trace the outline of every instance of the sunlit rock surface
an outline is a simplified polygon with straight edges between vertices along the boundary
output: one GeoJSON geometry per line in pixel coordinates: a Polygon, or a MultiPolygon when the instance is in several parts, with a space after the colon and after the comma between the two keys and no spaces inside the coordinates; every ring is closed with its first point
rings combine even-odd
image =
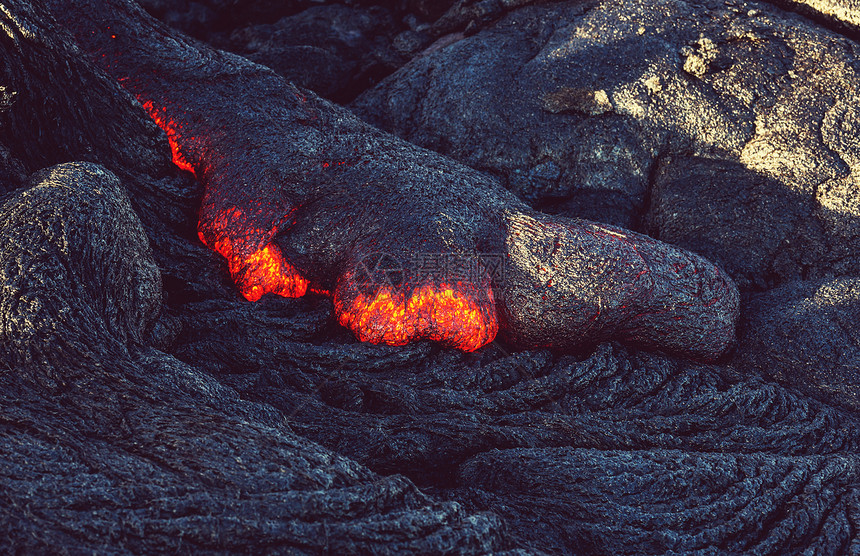
{"type": "Polygon", "coordinates": [[[860,430],[856,397],[857,168],[854,76],[858,53],[855,43],[812,21],[764,3],[565,3],[514,9],[497,22],[476,17],[461,39],[418,57],[358,101],[362,114],[377,111],[380,124],[508,181],[511,191],[541,208],[629,225],[718,260],[742,287],[741,340],[736,353],[716,366],[604,343],[582,354],[514,349],[498,341],[472,354],[422,343],[393,347],[360,343],[332,320],[332,302],[322,297],[245,299],[236,291],[225,259],[199,243],[195,227],[201,188],[172,166],[169,142],[128,94],[91,67],[45,17],[41,2],[4,2],[2,48],[7,63],[0,72],[0,410],[0,545],[4,551],[402,552],[639,553],[857,553],[860,430]],[[585,53],[555,67],[572,73],[544,91],[546,71],[519,78],[503,66],[537,60],[553,36],[559,47],[579,40],[585,53]],[[413,110],[410,127],[398,121],[413,110]]]}

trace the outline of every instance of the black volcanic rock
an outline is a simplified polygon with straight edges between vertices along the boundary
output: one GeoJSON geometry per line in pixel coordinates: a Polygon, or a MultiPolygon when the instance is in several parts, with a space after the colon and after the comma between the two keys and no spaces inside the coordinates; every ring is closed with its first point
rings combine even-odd
{"type": "Polygon", "coordinates": [[[197,225],[200,241],[226,258],[235,286],[252,302],[271,292],[291,298],[318,291],[333,298],[336,319],[362,340],[396,345],[424,338],[473,352],[493,340],[497,332],[516,345],[530,347],[580,348],[608,339],[713,361],[723,355],[733,343],[739,301],[736,286],[718,267],[700,257],[636,233],[583,220],[556,218],[531,210],[487,176],[374,129],[344,110],[284,80],[272,71],[234,55],[206,48],[160,24],[133,4],[115,0],[99,11],[95,5],[56,3],[54,12],[73,33],[84,51],[137,98],[168,135],[176,164],[194,174],[204,188],[197,225]],[[398,275],[394,279],[380,269],[381,260],[398,275]]]}
{"type": "Polygon", "coordinates": [[[292,16],[285,17],[273,24],[252,25],[233,31],[226,46],[232,51],[269,67],[297,85],[309,88],[325,98],[341,102],[349,101],[362,91],[399,67],[404,62],[393,47],[394,36],[392,30],[397,28],[392,11],[380,7],[362,8],[335,4],[310,8],[292,16]]]}
{"type": "Polygon", "coordinates": [[[393,2],[376,2],[372,0],[302,0],[279,2],[268,0],[144,0],[139,3],[151,14],[171,26],[221,49],[237,53],[271,68],[297,85],[309,88],[323,97],[342,103],[348,102],[365,89],[375,84],[410,59],[488,26],[505,13],[537,0],[400,0],[393,2]]]}
{"type": "Polygon", "coordinates": [[[492,515],[466,515],[457,503],[434,503],[402,476],[379,477],[360,465],[295,435],[277,410],[268,405],[245,401],[209,374],[144,345],[144,339],[161,305],[161,283],[145,234],[117,178],[96,164],[57,165],[34,176],[30,187],[8,200],[0,210],[0,362],[0,480],[3,490],[0,512],[1,548],[4,552],[83,551],[140,552],[277,550],[397,553],[403,551],[484,553],[501,545],[498,518],[492,515]]]}
{"type": "Polygon", "coordinates": [[[738,162],[698,157],[667,156],[661,159],[655,172],[648,223],[667,241],[685,246],[720,263],[742,288],[759,290],[772,287],[774,281],[784,279],[780,274],[801,275],[804,265],[817,265],[827,252],[825,234],[817,217],[813,197],[793,192],[781,181],[750,169],[738,162]],[[802,260],[786,260],[790,254],[802,260]]]}
{"type": "MultiPolygon", "coordinates": [[[[742,29],[757,21],[759,36],[711,46],[693,35],[690,50],[671,60],[673,85],[650,105],[660,82],[644,82],[643,115],[619,114],[614,92],[574,78],[536,100],[534,131],[515,96],[504,107],[512,125],[501,125],[492,111],[495,89],[476,77],[505,69],[499,58],[521,59],[520,40],[499,39],[469,63],[475,80],[467,82],[458,59],[433,70],[435,83],[471,82],[476,109],[446,112],[470,137],[448,137],[468,163],[468,146],[504,161],[505,149],[528,162],[517,192],[531,202],[563,212],[583,210],[654,230],[722,262],[746,288],[739,347],[726,361],[709,365],[605,342],[580,354],[515,349],[499,340],[472,354],[420,342],[398,348],[360,343],[331,320],[332,304],[326,297],[241,299],[221,258],[200,244],[195,229],[202,187],[170,164],[171,151],[163,135],[123,89],[85,59],[37,1],[2,1],[0,95],[0,552],[436,553],[672,553],[835,554],[860,552],[860,424],[856,401],[857,242],[856,121],[851,84],[856,45],[798,17],[759,3],[660,3],[647,13],[643,5],[556,3],[514,11],[503,23],[415,60],[383,87],[407,111],[437,97],[436,109],[467,104],[459,96],[410,86],[411,69],[514,27],[523,24],[538,54],[552,13],[555,28],[600,17],[581,29],[596,77],[629,76],[635,93],[640,74],[623,68],[671,67],[659,54],[678,46],[629,29],[627,8],[643,22],[669,21],[664,28],[742,29]],[[662,127],[666,121],[703,124],[700,133],[726,138],[737,120],[743,130],[783,126],[755,143],[751,159],[686,143],[662,127]],[[734,78],[748,83],[758,128],[722,108],[733,100],[713,92],[718,75],[735,70],[719,52],[736,48],[746,53],[734,78]],[[567,145],[576,156],[558,163],[525,151],[523,136],[536,146],[567,145]],[[786,98],[788,70],[807,80],[786,98]],[[572,144],[560,120],[580,122],[572,144]],[[600,69],[606,59],[630,63],[600,69]],[[703,94],[685,98],[685,85],[703,94]]],[[[415,136],[431,137],[422,115],[414,120],[415,136]]],[[[375,105],[389,121],[400,121],[396,109],[375,105]]]]}
{"type": "MultiPolygon", "coordinates": [[[[123,180],[95,163],[67,163],[42,170],[4,198],[0,213],[0,461],[0,552],[172,552],[177,550],[315,552],[485,552],[505,545],[495,515],[466,515],[457,503],[432,501],[403,476],[380,477],[359,464],[292,433],[282,413],[268,404],[250,402],[202,368],[188,365],[148,344],[168,345],[183,330],[163,311],[160,269],[170,278],[168,302],[178,304],[191,301],[177,285],[185,278],[196,283],[196,295],[212,300],[233,291],[221,288],[221,269],[185,236],[195,200],[171,164],[168,143],[129,96],[86,62],[51,24],[43,5],[5,5],[4,86],[14,91],[24,84],[31,86],[3,114],[2,140],[22,154],[22,163],[6,156],[4,165],[16,176],[24,165],[71,157],[92,158],[127,171],[123,180]],[[41,117],[56,118],[52,135],[18,127],[41,117]],[[65,82],[46,79],[54,67],[64,71],[65,82]],[[64,105],[67,109],[44,113],[37,108],[64,105]],[[104,126],[131,137],[103,135],[104,126]],[[132,206],[147,218],[143,227],[132,206]],[[99,107],[99,118],[86,110],[99,107]]],[[[231,313],[232,320],[249,309],[244,302],[231,313]]]]}
{"type": "Polygon", "coordinates": [[[742,368],[749,368],[787,384],[806,394],[846,408],[854,412],[860,411],[860,334],[856,328],[860,314],[860,278],[849,276],[826,280],[792,282],[756,296],[750,301],[742,329],[742,339],[739,349],[737,365],[742,368]]]}
{"type": "Polygon", "coordinates": [[[541,210],[637,227],[724,264],[743,288],[762,289],[789,280],[859,272],[860,243],[843,240],[856,221],[858,160],[856,156],[858,44],[793,14],[756,2],[711,3],[663,1],[655,2],[565,2],[522,8],[474,35],[415,60],[357,99],[351,107],[370,123],[499,177],[508,188],[541,210]]]}

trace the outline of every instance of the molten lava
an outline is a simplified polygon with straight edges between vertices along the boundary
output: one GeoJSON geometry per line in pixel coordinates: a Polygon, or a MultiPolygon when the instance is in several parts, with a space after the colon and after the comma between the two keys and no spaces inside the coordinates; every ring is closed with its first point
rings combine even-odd
{"type": "Polygon", "coordinates": [[[305,295],[308,289],[309,281],[302,277],[296,269],[285,260],[280,250],[277,246],[270,244],[246,257],[234,256],[229,259],[229,269],[241,292],[249,301],[258,301],[264,294],[272,293],[286,297],[300,297],[305,295]]]}
{"type": "Polygon", "coordinates": [[[144,101],[138,98],[153,120],[161,129],[165,131],[171,149],[174,164],[183,170],[190,172],[194,174],[194,169],[185,156],[181,152],[179,144],[181,125],[174,120],[165,116],[166,108],[161,109],[157,109],[151,100],[144,101]]]}
{"type": "MultiPolygon", "coordinates": [[[[474,351],[490,342],[499,331],[492,291],[487,285],[481,293],[473,292],[475,286],[458,282],[454,285],[443,284],[427,284],[413,289],[409,295],[389,287],[378,288],[373,294],[358,293],[347,304],[336,298],[335,304],[339,322],[353,331],[361,341],[401,346],[413,340],[429,339],[467,351],[474,351]]],[[[210,223],[199,223],[199,237],[203,243],[226,258],[231,276],[243,297],[253,302],[270,293],[286,297],[302,297],[309,291],[310,282],[284,257],[280,248],[271,241],[279,229],[277,224],[268,231],[253,225],[250,217],[235,207],[218,214],[210,223]]],[[[196,175],[194,167],[179,144],[194,139],[182,136],[182,124],[166,115],[167,108],[156,108],[152,101],[141,99],[143,106],[157,125],[165,131],[173,156],[173,162],[180,168],[196,175]]],[[[311,288],[312,292],[331,295],[326,289],[311,288]]]]}
{"type": "Polygon", "coordinates": [[[256,301],[266,294],[271,293],[287,297],[302,297],[308,292],[309,281],[302,276],[297,269],[285,259],[279,247],[269,242],[277,231],[277,226],[268,231],[257,229],[247,223],[242,212],[236,208],[219,214],[205,231],[201,228],[198,233],[200,241],[226,258],[231,276],[244,297],[250,301],[256,301]],[[261,246],[257,245],[260,241],[265,243],[261,246]],[[244,233],[237,234],[241,229],[244,233]]]}
{"type": "Polygon", "coordinates": [[[339,315],[338,320],[344,326],[353,330],[359,340],[392,345],[403,345],[416,339],[430,339],[468,351],[474,351],[490,342],[498,331],[492,291],[487,287],[484,301],[480,304],[473,296],[465,293],[466,286],[459,282],[453,286],[445,284],[433,285],[424,285],[414,289],[409,296],[390,287],[379,287],[373,295],[358,294],[348,303],[336,298],[335,303],[339,315]]]}

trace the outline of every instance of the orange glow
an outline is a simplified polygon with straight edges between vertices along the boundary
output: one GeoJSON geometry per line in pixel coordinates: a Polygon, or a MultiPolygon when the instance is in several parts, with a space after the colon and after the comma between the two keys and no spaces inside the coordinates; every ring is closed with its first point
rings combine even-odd
{"type": "MultiPolygon", "coordinates": [[[[346,285],[352,294],[348,303],[343,302],[342,295],[334,294],[335,307],[340,324],[352,330],[361,341],[399,345],[421,339],[433,340],[467,351],[474,351],[492,341],[498,331],[493,294],[488,284],[482,287],[458,282],[454,284],[426,284],[413,289],[408,293],[385,286],[371,294],[357,293],[354,282],[346,285]]],[[[289,213],[268,229],[265,215],[233,207],[197,224],[200,241],[226,258],[232,279],[243,296],[253,303],[269,292],[286,297],[302,297],[309,291],[330,296],[331,292],[319,285],[312,285],[284,256],[280,248],[271,241],[289,218],[289,213]]],[[[175,165],[196,175],[187,155],[180,146],[192,144],[195,138],[183,136],[183,125],[167,115],[167,107],[156,108],[152,100],[141,101],[152,119],[166,133],[175,165]]],[[[324,168],[348,164],[342,161],[321,163],[324,168]]],[[[193,160],[199,165],[205,161],[193,160]]]]}
{"type": "Polygon", "coordinates": [[[160,111],[156,109],[152,101],[144,101],[142,105],[156,124],[165,131],[172,153],[173,163],[181,169],[194,173],[194,169],[183,154],[180,152],[179,141],[179,131],[182,127],[172,119],[168,118],[163,115],[164,109],[160,111]]]}
{"type": "Polygon", "coordinates": [[[268,232],[253,227],[248,224],[242,211],[234,208],[219,214],[213,221],[206,235],[202,229],[197,233],[202,242],[226,258],[231,276],[244,297],[250,301],[258,301],[264,294],[272,293],[286,297],[301,297],[307,293],[309,281],[302,276],[299,271],[284,258],[280,248],[270,242],[258,247],[254,245],[273,236],[276,231],[276,227],[268,232]],[[215,238],[211,243],[205,239],[209,235],[215,238]],[[236,231],[246,230],[245,235],[237,235],[236,231]]]}
{"type": "Polygon", "coordinates": [[[249,301],[258,301],[264,294],[272,293],[286,297],[300,297],[306,294],[309,282],[290,264],[285,260],[279,248],[270,244],[246,257],[236,256],[230,258],[229,263],[230,272],[241,292],[249,301]]]}
{"type": "Polygon", "coordinates": [[[233,258],[234,253],[238,254],[244,251],[258,250],[246,247],[255,239],[265,235],[263,231],[255,229],[247,224],[246,219],[241,210],[233,208],[219,213],[213,220],[211,224],[205,227],[207,233],[204,233],[204,227],[203,223],[198,223],[198,236],[203,243],[229,260],[233,258]],[[246,230],[244,234],[236,237],[236,231],[246,230]],[[214,238],[211,242],[206,239],[210,235],[214,238]]]}
{"type": "Polygon", "coordinates": [[[492,291],[487,288],[483,304],[461,290],[465,288],[458,282],[455,287],[446,284],[426,285],[414,289],[407,300],[404,292],[394,291],[389,287],[381,287],[372,295],[359,294],[345,306],[336,298],[335,303],[340,324],[350,329],[363,341],[393,345],[403,345],[413,340],[426,339],[438,341],[466,351],[474,351],[490,342],[498,331],[498,323],[495,316],[492,291]]]}

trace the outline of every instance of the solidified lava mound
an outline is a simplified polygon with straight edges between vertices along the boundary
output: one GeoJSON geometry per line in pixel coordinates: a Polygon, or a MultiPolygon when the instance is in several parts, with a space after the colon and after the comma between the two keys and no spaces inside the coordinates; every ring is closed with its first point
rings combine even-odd
{"type": "Polygon", "coordinates": [[[860,551],[860,442],[856,321],[860,264],[856,86],[860,52],[844,12],[819,9],[814,20],[771,4],[739,1],[393,2],[140,2],[160,23],[127,1],[0,0],[0,479],[0,550],[7,552],[545,553],[850,553],[860,551]]]}
{"type": "Polygon", "coordinates": [[[508,339],[521,346],[567,348],[609,339],[710,359],[721,356],[732,344],[740,299],[730,277],[700,257],[627,230],[539,214],[490,179],[373,129],[343,110],[301,90],[268,69],[190,41],[151,18],[133,4],[117,1],[93,5],[57,2],[55,12],[91,58],[135,96],[157,124],[165,130],[177,166],[194,174],[204,186],[198,225],[200,241],[227,258],[230,273],[242,294],[253,302],[270,293],[297,298],[311,290],[332,295],[338,321],[363,340],[394,345],[425,338],[473,352],[493,340],[500,326],[508,339]],[[366,260],[375,252],[383,253],[404,267],[397,283],[365,280],[366,260]],[[444,268],[434,271],[412,263],[422,255],[448,256],[444,268]],[[482,257],[498,256],[500,274],[493,281],[482,257]]]}

